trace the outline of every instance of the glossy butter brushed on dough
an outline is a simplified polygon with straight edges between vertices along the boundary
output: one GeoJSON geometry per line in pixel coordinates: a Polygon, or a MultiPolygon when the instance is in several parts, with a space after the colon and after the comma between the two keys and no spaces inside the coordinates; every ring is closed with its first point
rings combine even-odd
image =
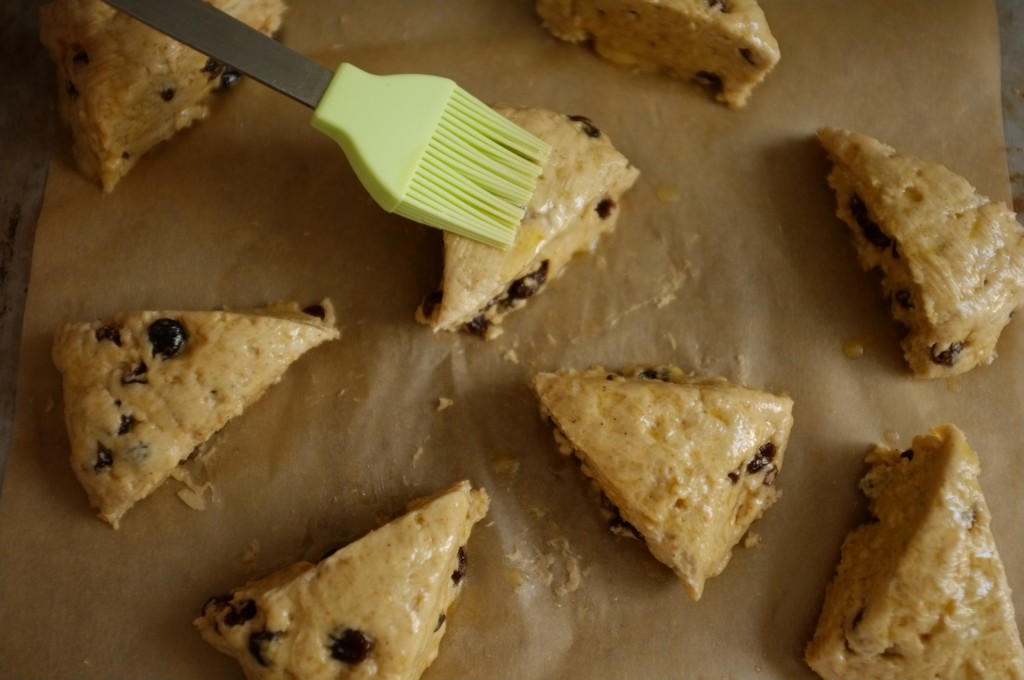
{"type": "Polygon", "coordinates": [[[220,651],[237,659],[249,680],[353,680],[357,679],[416,680],[437,656],[447,625],[447,611],[463,587],[468,561],[465,549],[473,526],[486,515],[489,503],[487,494],[464,481],[432,496],[412,503],[408,513],[315,563],[299,562],[207,602],[195,623],[204,639],[220,651]]]}
{"type": "Polygon", "coordinates": [[[879,448],[867,458],[871,468],[861,482],[875,520],[852,531],[845,540],[837,573],[827,590],[823,609],[815,634],[806,651],[807,663],[826,680],[923,680],[928,679],[959,680],[997,678],[1024,679],[1024,655],[1005,573],[991,529],[991,517],[979,483],[980,461],[958,428],[947,424],[915,438],[907,451],[879,448]]]}
{"type": "Polygon", "coordinates": [[[674,570],[693,599],[700,599],[706,580],[724,571],[733,549],[751,525],[778,499],[774,484],[781,468],[792,424],[792,400],[717,379],[695,378],[672,366],[619,375],[597,368],[580,372],[541,373],[533,381],[544,412],[550,416],[589,474],[625,520],[640,533],[654,556],[674,570]]]}
{"type": "Polygon", "coordinates": [[[1024,229],[1007,206],[978,194],[968,181],[942,166],[901,153],[869,136],[828,126],[817,133],[834,165],[828,179],[837,196],[837,214],[851,229],[860,262],[865,269],[880,268],[892,315],[908,329],[902,345],[906,360],[916,377],[932,378],[954,376],[995,360],[997,340],[1017,307],[1024,303],[1024,229]]]}
{"type": "Polygon", "coordinates": [[[779,45],[770,30],[764,12],[755,0],[537,0],[536,8],[546,28],[557,37],[572,42],[591,42],[596,52],[611,62],[645,71],[661,70],[681,78],[696,80],[714,90],[717,99],[736,109],[745,105],[754,87],[764,80],[780,59],[779,45]]]}
{"type": "Polygon", "coordinates": [[[445,265],[439,300],[428,297],[417,311],[417,318],[437,330],[456,330],[467,327],[488,338],[496,334],[495,326],[505,315],[521,306],[549,282],[559,276],[574,255],[591,251],[601,236],[614,228],[619,217],[621,197],[635,182],[639,172],[613,145],[607,135],[587,118],[569,116],[540,108],[517,108],[498,106],[497,110],[550,144],[553,150],[543,170],[512,245],[504,251],[449,233],[444,236],[445,265]]]}

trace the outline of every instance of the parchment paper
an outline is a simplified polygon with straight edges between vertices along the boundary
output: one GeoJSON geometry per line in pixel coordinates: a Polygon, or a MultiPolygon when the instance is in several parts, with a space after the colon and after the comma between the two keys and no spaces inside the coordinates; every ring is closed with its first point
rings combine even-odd
{"type": "Polygon", "coordinates": [[[308,127],[309,111],[249,81],[219,99],[211,118],[153,152],[107,197],[75,173],[65,138],[53,163],[35,249],[26,315],[14,443],[0,502],[0,676],[7,678],[239,678],[238,665],[202,642],[190,623],[207,597],[357,537],[400,513],[406,501],[464,477],[489,490],[492,510],[469,544],[469,578],[429,678],[814,678],[801,660],[845,535],[866,512],[857,488],[864,453],[877,441],[907,446],[914,435],[945,421],[960,425],[982,458],[982,478],[1021,623],[1024,612],[1024,466],[1019,449],[1024,423],[1024,321],[1014,320],[1003,334],[996,363],[951,381],[914,381],[906,368],[875,275],[861,272],[825,181],[828,165],[811,134],[820,124],[844,125],[949,166],[996,200],[1010,198],[1000,122],[998,31],[990,2],[951,0],[814,0],[763,0],[784,57],[744,110],[729,111],[689,84],[621,69],[546,34],[527,0],[349,0],[337,3],[292,0],[282,40],[330,66],[346,59],[374,72],[426,72],[449,76],[482,98],[590,116],[643,173],[624,203],[618,230],[507,321],[497,340],[431,332],[413,321],[414,307],[440,281],[441,234],[380,212],[364,194],[333,143],[308,127]],[[732,561],[696,604],[640,543],[610,535],[573,460],[560,456],[527,382],[535,372],[599,364],[615,369],[638,363],[668,363],[793,396],[795,427],[778,483],[784,497],[754,528],[761,546],[735,549],[732,561]],[[95,518],[68,465],[59,378],[49,356],[56,326],[134,308],[245,308],[284,298],[311,303],[326,294],[338,309],[343,338],[307,354],[260,401],[222,430],[188,470],[204,511],[182,503],[188,487],[174,480],[130,511],[117,532],[95,518]],[[849,340],[866,347],[860,360],[843,354],[849,340]]]}

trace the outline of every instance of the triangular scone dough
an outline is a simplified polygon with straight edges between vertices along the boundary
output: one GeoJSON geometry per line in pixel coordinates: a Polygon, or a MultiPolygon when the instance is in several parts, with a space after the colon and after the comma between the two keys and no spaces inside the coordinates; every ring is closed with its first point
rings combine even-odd
{"type": "MultiPolygon", "coordinates": [[[[149,149],[209,114],[209,93],[237,81],[239,73],[97,0],[56,0],[40,7],[40,39],[56,64],[59,112],[73,133],[73,150],[78,167],[85,176],[99,181],[108,193],[149,149]]],[[[283,0],[209,0],[210,4],[268,35],[278,31],[285,8],[283,0]]]]}
{"type": "Polygon", "coordinates": [[[893,317],[909,329],[901,348],[915,376],[929,378],[954,376],[995,359],[997,339],[1014,311],[1024,300],[1024,230],[1008,207],[979,195],[964,178],[939,165],[902,154],[869,136],[834,128],[822,128],[817,134],[834,165],[828,179],[837,196],[837,214],[851,229],[861,265],[866,269],[880,268],[893,317]]]}
{"type": "Polygon", "coordinates": [[[101,517],[116,528],[122,516],[133,504],[150,494],[199,446],[282,377],[288,366],[307,350],[339,336],[329,301],[303,312],[294,304],[283,304],[243,313],[220,311],[144,311],[124,313],[105,320],[65,325],[54,337],[53,360],[63,376],[65,415],[71,447],[71,465],[101,517]]]}
{"type": "Polygon", "coordinates": [[[914,439],[912,449],[906,451],[878,449],[867,457],[871,468],[859,485],[868,498],[874,520],[852,531],[844,541],[838,572],[827,590],[822,614],[806,655],[807,662],[821,677],[831,680],[870,678],[877,680],[1024,678],[1024,655],[1006,577],[990,527],[990,514],[979,484],[979,461],[959,429],[947,424],[914,439]]]}
{"type": "Polygon", "coordinates": [[[695,378],[674,367],[632,371],[623,377],[598,368],[582,372],[541,373],[533,381],[542,406],[581,461],[583,467],[621,516],[612,520],[639,533],[654,556],[674,570],[693,599],[700,599],[706,580],[722,572],[730,558],[733,547],[779,495],[773,485],[781,467],[792,424],[792,400],[716,379],[695,378]]]}
{"type": "Polygon", "coordinates": [[[557,37],[570,42],[591,41],[597,53],[615,63],[645,70],[663,70],[682,78],[695,80],[715,89],[717,99],[733,107],[744,106],[753,88],[765,78],[780,59],[778,43],[770,31],[763,11],[755,0],[537,0],[536,8],[546,28],[557,37]]]}
{"type": "Polygon", "coordinates": [[[550,144],[553,148],[512,245],[506,250],[500,250],[451,233],[444,233],[444,273],[440,291],[426,298],[417,311],[417,321],[431,325],[435,331],[465,329],[492,338],[498,332],[494,326],[504,315],[523,304],[549,281],[558,276],[573,255],[593,249],[599,237],[613,228],[618,218],[620,198],[634,183],[639,173],[590,120],[577,116],[572,117],[542,109],[497,107],[498,111],[550,144]]]}
{"type": "Polygon", "coordinates": [[[487,513],[488,499],[484,490],[471,490],[469,482],[461,482],[448,490],[418,503],[410,512],[321,560],[317,565],[303,561],[206,603],[202,616],[195,621],[204,639],[222,652],[238,659],[248,680],[333,680],[362,678],[417,679],[436,657],[445,630],[447,610],[461,589],[467,563],[465,548],[472,528],[487,513]]]}

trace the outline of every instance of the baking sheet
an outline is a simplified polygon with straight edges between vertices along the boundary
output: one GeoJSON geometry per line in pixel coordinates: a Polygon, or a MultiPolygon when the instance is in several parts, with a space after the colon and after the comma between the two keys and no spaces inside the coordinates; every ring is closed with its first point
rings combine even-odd
{"type": "Polygon", "coordinates": [[[1024,612],[1024,544],[1016,528],[1024,514],[1024,464],[1017,452],[1022,424],[1024,329],[1015,321],[1003,332],[998,362],[950,381],[914,381],[906,369],[874,275],[860,271],[824,178],[829,167],[811,135],[821,123],[851,127],[957,170],[990,197],[1010,199],[1000,120],[998,31],[991,3],[923,0],[902,3],[776,0],[762,2],[784,57],[744,110],[730,112],[692,87],[658,76],[632,74],[547,35],[527,2],[355,0],[340,4],[294,0],[281,38],[326,65],[348,60],[374,72],[429,72],[452,77],[482,99],[540,106],[592,118],[643,173],[624,203],[618,230],[506,322],[504,335],[488,344],[468,335],[434,334],[412,321],[414,307],[441,279],[441,235],[379,212],[359,187],[333,143],[308,128],[308,111],[248,81],[220,99],[214,117],[148,155],[109,197],[74,173],[65,139],[53,163],[37,237],[25,318],[14,438],[0,506],[0,678],[241,678],[237,665],[202,642],[190,623],[207,597],[358,536],[398,514],[407,500],[464,477],[489,490],[492,511],[470,540],[470,575],[437,659],[424,677],[549,678],[599,677],[814,678],[801,660],[845,534],[865,513],[856,485],[866,449],[879,440],[901,445],[941,421],[958,423],[982,457],[982,478],[1021,623],[1024,612]],[[784,497],[754,528],[761,546],[736,549],[731,563],[696,604],[640,544],[608,534],[576,465],[559,455],[527,382],[539,370],[668,362],[793,396],[795,427],[778,485],[784,497]],[[222,430],[189,472],[206,510],[187,507],[174,480],[130,512],[116,532],[94,518],[67,462],[59,379],[48,354],[58,324],[134,308],[244,308],[283,298],[311,302],[326,294],[337,306],[343,339],[312,351],[254,406],[222,430]],[[850,340],[865,346],[864,357],[851,361],[842,350],[850,340]]]}

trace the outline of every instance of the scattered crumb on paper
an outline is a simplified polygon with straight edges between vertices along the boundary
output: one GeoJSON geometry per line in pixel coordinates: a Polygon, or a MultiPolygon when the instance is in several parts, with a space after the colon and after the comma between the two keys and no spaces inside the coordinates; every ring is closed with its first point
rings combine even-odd
{"type": "Polygon", "coordinates": [[[602,329],[614,327],[625,318],[649,306],[661,308],[669,304],[676,299],[676,294],[683,285],[687,277],[685,273],[674,266],[665,278],[660,287],[651,297],[640,301],[620,312],[611,314],[602,325],[602,329]]]}
{"type": "Polygon", "coordinates": [[[244,564],[251,565],[255,564],[259,554],[260,548],[260,543],[256,538],[250,540],[242,554],[241,560],[244,564]]]}
{"type": "Polygon", "coordinates": [[[180,466],[172,471],[170,476],[184,485],[186,487],[177,491],[176,495],[184,504],[195,510],[204,511],[207,506],[207,491],[212,490],[212,482],[198,482],[193,473],[184,467],[180,466]]]}
{"type": "Polygon", "coordinates": [[[196,492],[189,488],[179,489],[176,495],[184,504],[195,510],[204,511],[207,506],[206,501],[201,492],[196,492]]]}
{"type": "Polygon", "coordinates": [[[579,565],[579,556],[572,551],[567,539],[562,536],[548,541],[548,545],[558,551],[562,559],[562,565],[564,572],[564,581],[555,586],[555,595],[562,596],[577,591],[582,583],[583,573],[579,565]]]}
{"type": "Polygon", "coordinates": [[[436,410],[438,412],[444,411],[454,405],[454,400],[444,397],[440,397],[438,400],[438,404],[436,410]]]}
{"type": "Polygon", "coordinates": [[[504,556],[516,571],[516,585],[515,592],[519,594],[538,586],[549,588],[557,597],[563,597],[578,590],[581,586],[584,573],[579,564],[579,556],[573,552],[567,539],[561,536],[550,539],[546,542],[547,551],[528,544],[521,536],[516,542],[514,550],[504,556]]]}
{"type": "Polygon", "coordinates": [[[559,428],[555,428],[553,435],[557,446],[560,453],[564,455],[570,455],[575,452],[575,448],[567,437],[562,432],[559,428]]]}
{"type": "Polygon", "coordinates": [[[743,546],[749,549],[762,547],[762,540],[760,534],[749,530],[743,538],[743,546]]]}
{"type": "Polygon", "coordinates": [[[497,474],[504,477],[513,477],[519,468],[520,462],[518,458],[510,454],[503,453],[498,455],[494,465],[494,469],[497,474]]]}

